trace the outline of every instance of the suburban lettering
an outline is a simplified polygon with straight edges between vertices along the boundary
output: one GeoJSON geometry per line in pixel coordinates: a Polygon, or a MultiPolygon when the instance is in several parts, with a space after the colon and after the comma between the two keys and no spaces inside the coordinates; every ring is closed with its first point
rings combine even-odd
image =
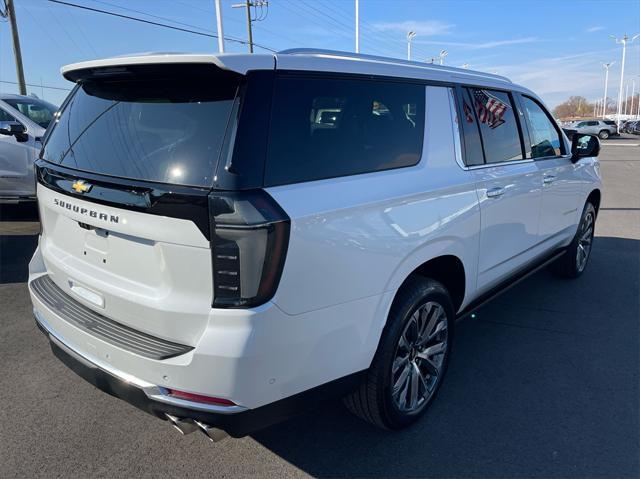
{"type": "Polygon", "coordinates": [[[54,205],[70,210],[81,215],[88,216],[92,218],[96,218],[100,220],[118,224],[120,217],[117,215],[109,215],[105,213],[95,210],[79,206],[57,198],[54,198],[53,201],[54,205]]]}

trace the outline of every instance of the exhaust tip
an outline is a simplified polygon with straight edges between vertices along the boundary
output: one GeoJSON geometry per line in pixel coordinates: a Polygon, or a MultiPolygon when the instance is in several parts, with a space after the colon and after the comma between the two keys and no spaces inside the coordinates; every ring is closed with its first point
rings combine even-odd
{"type": "Polygon", "coordinates": [[[195,423],[206,436],[213,442],[218,442],[228,437],[228,434],[224,431],[220,429],[213,427],[201,422],[196,420],[195,423]]]}
{"type": "Polygon", "coordinates": [[[198,427],[191,419],[185,418],[179,418],[175,416],[165,413],[165,416],[170,422],[175,429],[183,435],[191,434],[196,431],[198,427]]]}

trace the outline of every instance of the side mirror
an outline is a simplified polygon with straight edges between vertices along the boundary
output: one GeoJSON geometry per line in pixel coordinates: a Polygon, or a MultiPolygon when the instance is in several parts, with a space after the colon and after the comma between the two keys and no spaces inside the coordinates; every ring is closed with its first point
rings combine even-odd
{"type": "Polygon", "coordinates": [[[584,134],[573,134],[571,151],[572,155],[571,159],[574,163],[585,157],[597,157],[600,150],[600,141],[596,135],[584,134]]]}
{"type": "Polygon", "coordinates": [[[14,136],[18,142],[23,142],[27,140],[26,127],[20,123],[16,122],[5,122],[0,125],[0,135],[10,136],[14,136]]]}

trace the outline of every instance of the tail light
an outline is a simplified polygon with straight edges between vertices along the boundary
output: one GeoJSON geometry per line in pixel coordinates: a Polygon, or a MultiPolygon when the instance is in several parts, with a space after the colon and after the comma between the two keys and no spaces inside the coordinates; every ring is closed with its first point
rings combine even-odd
{"type": "Polygon", "coordinates": [[[181,399],[197,402],[204,403],[220,405],[225,406],[235,406],[235,403],[227,399],[208,396],[192,393],[182,391],[173,389],[167,389],[167,393],[171,396],[181,399]]]}
{"type": "Polygon", "coordinates": [[[289,239],[290,219],[270,195],[263,190],[253,190],[236,192],[214,192],[209,197],[214,294],[212,306],[224,308],[254,307],[269,301],[274,295],[281,277],[289,239]]]}

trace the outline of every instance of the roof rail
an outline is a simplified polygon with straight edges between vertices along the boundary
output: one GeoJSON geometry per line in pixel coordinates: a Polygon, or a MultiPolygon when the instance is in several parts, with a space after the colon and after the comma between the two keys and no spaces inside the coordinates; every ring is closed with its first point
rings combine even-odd
{"type": "Polygon", "coordinates": [[[431,68],[458,74],[470,74],[476,76],[481,75],[490,78],[512,83],[510,79],[504,76],[485,72],[460,68],[407,60],[395,58],[349,52],[324,49],[306,48],[295,48],[277,52],[277,54],[296,55],[304,55],[352,59],[357,60],[363,60],[387,63],[392,63],[423,68],[431,68]]]}

